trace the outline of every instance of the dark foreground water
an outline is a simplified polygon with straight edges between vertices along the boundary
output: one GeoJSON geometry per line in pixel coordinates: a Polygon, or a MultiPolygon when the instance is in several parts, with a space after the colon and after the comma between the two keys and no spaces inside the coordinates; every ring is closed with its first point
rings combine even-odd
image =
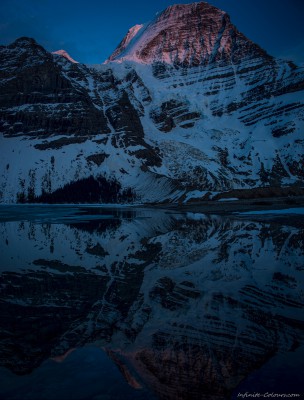
{"type": "Polygon", "coordinates": [[[205,215],[194,212],[184,213],[163,210],[69,206],[0,206],[0,399],[93,399],[97,400],[152,399],[189,399],[212,400],[250,398],[277,398],[281,395],[299,399],[303,392],[304,348],[304,215],[228,216],[205,215]]]}

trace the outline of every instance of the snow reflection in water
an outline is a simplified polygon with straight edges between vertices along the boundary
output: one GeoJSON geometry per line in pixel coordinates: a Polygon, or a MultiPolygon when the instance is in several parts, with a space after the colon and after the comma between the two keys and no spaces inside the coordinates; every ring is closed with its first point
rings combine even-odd
{"type": "MultiPolygon", "coordinates": [[[[256,219],[237,218],[160,210],[77,206],[2,206],[0,210],[1,267],[1,354],[0,395],[8,398],[53,398],[111,398],[222,399],[234,398],[239,384],[249,375],[247,389],[258,375],[260,390],[268,389],[269,369],[275,369],[271,360],[286,360],[290,355],[295,372],[304,369],[302,360],[304,328],[303,313],[303,226],[299,217],[256,219]],[[268,371],[262,376],[252,371],[268,371]]],[[[295,393],[300,380],[295,376],[292,383],[280,381],[276,389],[295,393]]],[[[270,376],[275,379],[275,370],[270,376]]],[[[246,380],[241,387],[246,389],[246,380]]]]}

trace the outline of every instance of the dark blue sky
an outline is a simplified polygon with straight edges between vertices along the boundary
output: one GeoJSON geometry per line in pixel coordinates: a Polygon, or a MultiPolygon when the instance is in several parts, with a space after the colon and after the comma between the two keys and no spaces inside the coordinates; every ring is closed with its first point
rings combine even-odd
{"type": "MultiPolygon", "coordinates": [[[[21,36],[28,36],[34,38],[49,51],[64,49],[75,59],[84,63],[101,63],[111,54],[131,26],[149,21],[154,18],[156,12],[161,11],[170,5],[180,3],[188,3],[192,1],[174,0],[68,0],[0,0],[0,44],[8,44],[21,36]]],[[[300,64],[304,63],[304,0],[212,0],[208,2],[228,12],[232,21],[242,33],[268,51],[271,55],[291,59],[300,64]]]]}

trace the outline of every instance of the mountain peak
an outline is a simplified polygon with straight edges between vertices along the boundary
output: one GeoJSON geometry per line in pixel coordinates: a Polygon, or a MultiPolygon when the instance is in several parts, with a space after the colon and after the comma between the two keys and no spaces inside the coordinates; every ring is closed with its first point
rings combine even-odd
{"type": "Polygon", "coordinates": [[[24,37],[26,36],[18,38],[12,43],[12,46],[19,47],[37,46],[38,45],[35,39],[28,37],[24,37]]]}
{"type": "Polygon", "coordinates": [[[57,55],[58,55],[63,57],[69,61],[73,63],[79,63],[73,59],[65,50],[61,49],[62,50],[58,50],[51,53],[57,55]]]}
{"type": "Polygon", "coordinates": [[[161,12],[157,14],[159,18],[164,18],[168,17],[173,14],[180,13],[184,16],[189,13],[196,12],[201,12],[212,11],[218,13],[225,14],[225,12],[218,8],[212,5],[207,2],[202,1],[200,2],[196,2],[185,4],[174,4],[169,6],[161,12]]]}
{"type": "Polygon", "coordinates": [[[129,60],[147,64],[159,61],[170,64],[191,65],[207,64],[215,61],[220,62],[240,62],[244,56],[257,56],[264,52],[237,30],[230,20],[229,14],[205,2],[188,4],[177,4],[170,6],[156,16],[154,20],[144,25],[137,25],[130,30],[106,63],[111,61],[120,62],[124,60],[129,60]]]}

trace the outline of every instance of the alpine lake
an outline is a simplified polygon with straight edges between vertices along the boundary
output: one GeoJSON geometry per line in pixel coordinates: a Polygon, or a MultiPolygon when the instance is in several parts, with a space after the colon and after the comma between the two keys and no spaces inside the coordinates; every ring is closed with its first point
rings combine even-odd
{"type": "Polygon", "coordinates": [[[0,398],[7,400],[61,399],[66,400],[190,399],[209,400],[235,399],[266,394],[270,398],[279,393],[299,399],[303,393],[304,345],[304,217],[295,210],[261,214],[247,213],[200,213],[195,208],[184,210],[170,208],[120,207],[88,205],[1,205],[0,210],[0,361],[0,398]]]}

